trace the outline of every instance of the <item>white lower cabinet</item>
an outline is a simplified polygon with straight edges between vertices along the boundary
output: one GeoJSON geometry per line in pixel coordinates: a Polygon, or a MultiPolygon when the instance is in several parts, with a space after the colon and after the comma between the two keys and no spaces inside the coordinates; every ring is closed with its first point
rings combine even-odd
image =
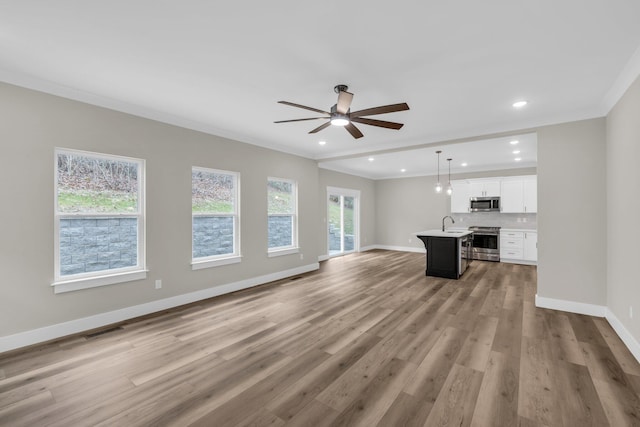
{"type": "Polygon", "coordinates": [[[507,262],[527,264],[533,264],[537,263],[537,232],[533,231],[501,231],[500,236],[500,258],[501,262],[507,262]]]}
{"type": "Polygon", "coordinates": [[[537,240],[538,234],[536,232],[524,231],[523,249],[524,253],[523,254],[523,259],[529,261],[533,261],[537,262],[537,240]]]}

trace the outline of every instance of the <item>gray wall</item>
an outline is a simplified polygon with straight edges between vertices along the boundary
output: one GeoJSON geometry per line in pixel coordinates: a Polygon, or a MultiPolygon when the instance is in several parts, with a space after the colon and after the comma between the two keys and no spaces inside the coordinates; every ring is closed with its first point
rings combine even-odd
{"type": "Polygon", "coordinates": [[[316,262],[320,245],[317,231],[320,220],[318,204],[318,168],[314,161],[101,108],[0,83],[0,139],[3,147],[2,166],[0,170],[0,193],[2,200],[0,223],[11,225],[4,228],[0,240],[0,269],[2,273],[0,307],[0,337],[58,323],[298,267],[316,262]],[[147,258],[148,278],[144,280],[54,295],[51,285],[54,271],[54,147],[69,148],[146,159],[147,258]],[[237,171],[241,173],[241,263],[195,271],[191,270],[191,166],[237,171]],[[299,241],[304,260],[298,254],[267,258],[267,180],[269,176],[289,178],[297,181],[299,186],[299,241]],[[163,279],[163,289],[154,290],[154,279],[163,279]]]}
{"type": "Polygon", "coordinates": [[[377,242],[376,235],[376,200],[375,181],[369,179],[346,174],[324,169],[319,169],[318,201],[320,220],[318,227],[318,232],[320,244],[320,254],[328,255],[327,244],[327,187],[336,187],[360,191],[360,243],[361,247],[371,246],[377,242]]]}
{"type": "Polygon", "coordinates": [[[605,159],[606,151],[605,118],[601,118],[545,127],[538,130],[538,296],[604,306],[606,302],[606,188],[605,159]]]}
{"type": "Polygon", "coordinates": [[[640,168],[637,163],[640,157],[640,79],[638,77],[607,117],[607,257],[607,299],[608,307],[634,337],[640,343],[640,289],[636,263],[640,257],[640,228],[637,220],[640,215],[640,168]],[[634,308],[634,318],[629,318],[629,306],[634,308]]]}
{"type": "MultiPolygon", "coordinates": [[[[436,181],[436,176],[427,176],[380,180],[376,181],[376,228],[377,244],[385,246],[424,249],[423,243],[413,235],[414,232],[440,228],[442,224],[442,218],[446,215],[450,215],[450,199],[445,193],[436,194],[434,188],[436,181]]],[[[451,175],[453,179],[460,179],[537,174],[535,168],[505,170],[451,175]]],[[[469,220],[470,216],[481,220],[483,213],[474,214],[453,215],[457,222],[455,226],[466,227],[470,225],[483,225],[478,223],[473,223],[469,220]]],[[[450,226],[449,219],[446,226],[450,226]]]]}

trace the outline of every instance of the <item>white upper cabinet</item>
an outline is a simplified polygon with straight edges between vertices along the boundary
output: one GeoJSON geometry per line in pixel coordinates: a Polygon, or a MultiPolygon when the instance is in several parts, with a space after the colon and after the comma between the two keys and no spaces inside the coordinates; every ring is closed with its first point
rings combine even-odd
{"type": "Polygon", "coordinates": [[[465,213],[469,212],[470,185],[468,181],[464,180],[451,180],[452,187],[451,204],[451,213],[465,213]]]}
{"type": "Polygon", "coordinates": [[[523,179],[519,178],[504,178],[501,183],[501,212],[506,213],[519,213],[524,211],[523,179]]]}
{"type": "Polygon", "coordinates": [[[504,213],[533,213],[537,212],[537,176],[529,176],[507,177],[502,179],[501,184],[501,211],[504,213]]]}
{"type": "Polygon", "coordinates": [[[471,180],[470,197],[495,197],[500,196],[500,180],[494,179],[478,179],[476,180],[471,180]]]}
{"type": "Polygon", "coordinates": [[[469,213],[469,198],[474,197],[500,197],[501,213],[537,213],[537,175],[528,175],[526,176],[518,176],[499,178],[456,180],[451,181],[453,192],[451,196],[451,213],[469,213]]]}
{"type": "Polygon", "coordinates": [[[524,212],[529,213],[537,213],[537,176],[526,176],[523,180],[523,196],[524,212]]]}

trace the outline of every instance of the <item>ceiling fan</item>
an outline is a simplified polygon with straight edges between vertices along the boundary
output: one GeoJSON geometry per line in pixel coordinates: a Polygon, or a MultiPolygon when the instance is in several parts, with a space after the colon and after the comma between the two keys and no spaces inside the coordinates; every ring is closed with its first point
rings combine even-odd
{"type": "Polygon", "coordinates": [[[353,112],[349,111],[354,94],[347,92],[348,87],[345,85],[336,85],[333,90],[338,94],[337,103],[331,107],[330,111],[326,111],[286,101],[277,101],[279,103],[312,111],[323,114],[325,116],[308,118],[277,121],[273,123],[281,123],[325,119],[329,120],[308,133],[316,133],[328,127],[329,125],[342,126],[355,138],[360,138],[364,135],[353,123],[357,123],[398,130],[404,125],[399,123],[373,119],[362,117],[367,116],[409,110],[409,106],[405,103],[394,104],[370,108],[353,112]]]}

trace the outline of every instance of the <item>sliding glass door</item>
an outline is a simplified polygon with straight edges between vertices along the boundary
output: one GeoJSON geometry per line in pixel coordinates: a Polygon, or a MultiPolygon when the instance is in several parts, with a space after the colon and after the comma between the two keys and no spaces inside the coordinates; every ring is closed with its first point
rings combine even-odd
{"type": "Polygon", "coordinates": [[[329,187],[327,192],[328,196],[328,211],[327,215],[328,233],[328,252],[329,256],[336,256],[352,252],[359,250],[358,227],[358,223],[359,211],[358,207],[359,197],[359,191],[355,190],[342,189],[329,187]]]}

